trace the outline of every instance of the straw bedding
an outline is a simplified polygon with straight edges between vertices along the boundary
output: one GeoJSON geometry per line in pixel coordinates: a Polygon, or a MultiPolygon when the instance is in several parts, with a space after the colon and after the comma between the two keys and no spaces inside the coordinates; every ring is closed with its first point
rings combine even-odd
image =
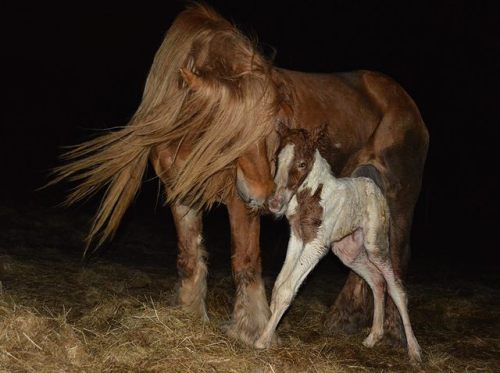
{"type": "MultiPolygon", "coordinates": [[[[234,289],[228,267],[215,265],[209,279],[208,307],[210,322],[204,323],[186,314],[172,304],[175,292],[174,264],[161,265],[162,260],[169,262],[175,253],[174,239],[169,238],[170,246],[164,252],[155,254],[151,246],[159,243],[149,238],[151,225],[136,221],[132,233],[119,237],[115,245],[127,248],[132,244],[145,255],[166,255],[149,261],[117,255],[118,250],[95,260],[83,267],[79,259],[79,241],[85,230],[85,215],[25,211],[1,207],[0,217],[5,229],[0,233],[0,370],[8,372],[93,372],[97,371],[240,372],[306,372],[419,371],[434,372],[495,371],[500,365],[500,290],[494,285],[498,277],[488,277],[489,281],[436,281],[436,275],[428,282],[425,276],[413,276],[409,287],[411,315],[417,337],[424,351],[424,362],[420,369],[411,368],[403,348],[382,344],[370,350],[362,346],[361,342],[368,330],[356,335],[326,336],[322,334],[322,322],[333,292],[339,292],[345,277],[338,266],[324,265],[307,282],[278,329],[281,344],[266,351],[255,351],[227,338],[221,331],[221,326],[230,316],[234,289]]],[[[275,272],[267,271],[266,283],[270,289],[275,272]]],[[[229,252],[220,241],[220,253],[229,252]]]]}

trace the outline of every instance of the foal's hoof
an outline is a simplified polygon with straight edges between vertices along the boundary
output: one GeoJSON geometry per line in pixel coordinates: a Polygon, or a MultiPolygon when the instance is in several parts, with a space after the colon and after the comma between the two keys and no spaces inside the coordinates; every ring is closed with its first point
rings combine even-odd
{"type": "Polygon", "coordinates": [[[267,349],[271,346],[272,342],[272,338],[270,341],[268,338],[260,338],[254,343],[254,347],[257,349],[267,349]]]}
{"type": "Polygon", "coordinates": [[[417,345],[416,347],[412,348],[409,349],[408,352],[410,358],[410,362],[412,365],[417,367],[421,365],[422,361],[422,355],[420,346],[417,345]]]}
{"type": "Polygon", "coordinates": [[[374,347],[377,342],[382,338],[382,335],[377,336],[370,333],[365,339],[363,342],[362,342],[365,347],[370,348],[374,347]]]}

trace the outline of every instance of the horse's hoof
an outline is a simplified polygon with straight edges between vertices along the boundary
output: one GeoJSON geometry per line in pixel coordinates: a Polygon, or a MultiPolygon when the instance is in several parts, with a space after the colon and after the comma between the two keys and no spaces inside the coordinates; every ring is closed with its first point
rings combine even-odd
{"type": "Polygon", "coordinates": [[[340,310],[337,308],[333,308],[329,313],[324,322],[323,334],[328,335],[345,334],[350,335],[359,333],[366,325],[367,327],[368,320],[367,316],[364,312],[355,310],[348,312],[345,310],[340,310]]]}
{"type": "Polygon", "coordinates": [[[238,323],[233,321],[229,321],[222,324],[220,328],[225,335],[230,338],[238,341],[248,346],[253,347],[258,336],[260,334],[255,331],[249,333],[243,326],[238,324],[238,323]]]}
{"type": "Polygon", "coordinates": [[[400,320],[396,319],[397,320],[386,322],[384,328],[385,331],[384,336],[384,343],[392,347],[397,348],[406,346],[406,339],[403,327],[400,320]]]}

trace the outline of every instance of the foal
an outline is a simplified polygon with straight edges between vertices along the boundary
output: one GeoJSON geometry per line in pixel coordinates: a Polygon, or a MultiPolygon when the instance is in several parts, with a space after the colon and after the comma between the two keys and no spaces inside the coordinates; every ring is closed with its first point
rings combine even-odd
{"type": "Polygon", "coordinates": [[[289,129],[282,124],[279,129],[281,142],[278,152],[277,171],[275,178],[276,191],[268,202],[270,210],[278,216],[286,215],[291,226],[291,233],[284,265],[274,285],[271,304],[272,315],[262,335],[255,343],[256,348],[268,348],[278,323],[293,299],[305,278],[330,248],[340,258],[342,262],[366,280],[373,292],[374,300],[374,311],[372,328],[370,333],[363,343],[367,347],[373,347],[383,336],[385,283],[387,283],[388,292],[396,305],[402,318],[406,335],[409,356],[414,364],[421,361],[420,347],[413,333],[408,314],[406,293],[399,278],[395,275],[391,263],[389,249],[389,211],[387,203],[381,191],[371,179],[362,177],[337,179],[332,175],[330,167],[318,150],[318,144],[322,136],[323,129],[317,129],[310,133],[303,129],[289,129]]]}

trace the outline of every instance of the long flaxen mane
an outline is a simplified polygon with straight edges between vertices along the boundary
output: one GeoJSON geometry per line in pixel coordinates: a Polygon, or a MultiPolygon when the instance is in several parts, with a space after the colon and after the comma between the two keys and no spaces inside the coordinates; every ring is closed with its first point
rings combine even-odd
{"type": "Polygon", "coordinates": [[[271,77],[272,64],[258,53],[255,45],[233,25],[207,6],[195,4],[181,13],[172,24],[156,54],[145,85],[142,101],[128,125],[76,146],[61,157],[68,163],[55,169],[55,176],[50,185],[65,179],[78,183],[66,199],[66,204],[72,204],[89,196],[106,186],[104,195],[86,240],[88,248],[92,242],[97,247],[114,234],[124,213],[139,189],[152,147],[163,143],[177,147],[182,143],[189,145],[190,151],[183,168],[174,177],[167,179],[166,198],[169,203],[178,201],[197,208],[208,207],[231,192],[234,185],[234,162],[244,151],[271,132],[278,106],[275,86],[271,77]],[[203,83],[193,90],[181,76],[180,69],[186,69],[203,83]]]}

